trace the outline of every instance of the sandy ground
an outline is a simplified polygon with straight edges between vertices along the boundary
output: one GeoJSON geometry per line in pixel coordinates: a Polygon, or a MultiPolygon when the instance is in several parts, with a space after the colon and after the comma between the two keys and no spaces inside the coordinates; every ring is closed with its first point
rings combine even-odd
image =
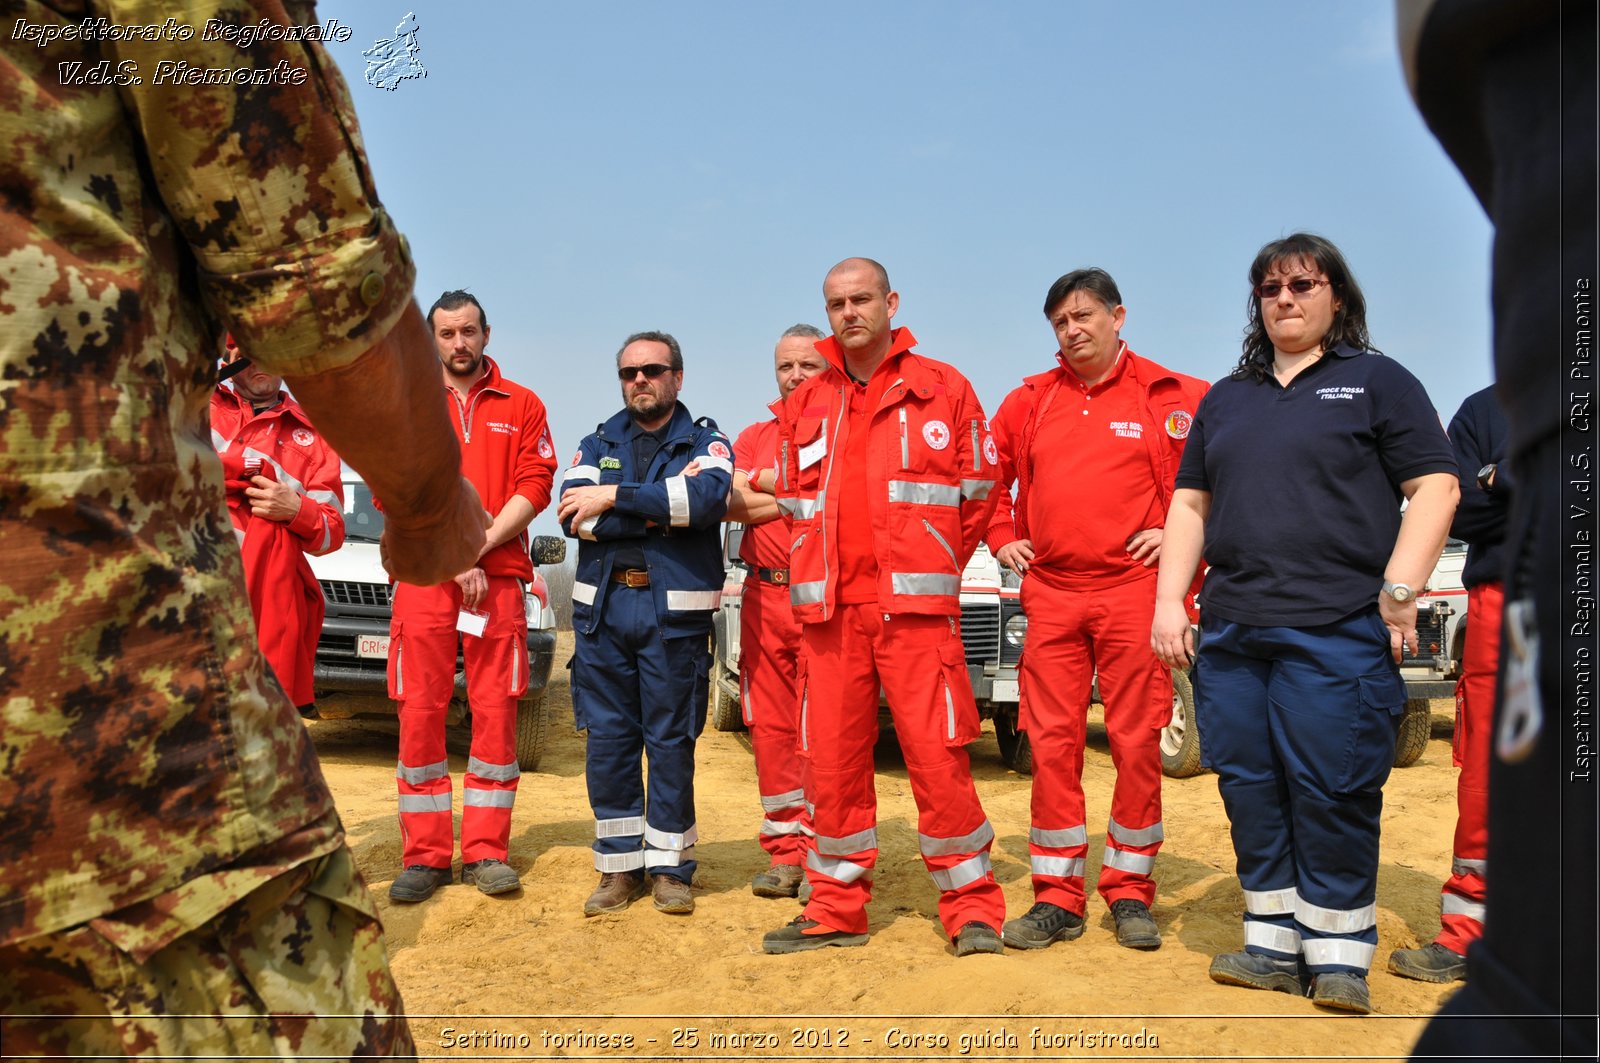
{"type": "MultiPolygon", "coordinates": [[[[747,736],[707,730],[698,746],[697,910],[689,917],[658,914],[646,898],[618,916],[585,919],[580,907],[596,881],[589,848],[593,828],[583,781],[583,737],[573,732],[566,673],[558,665],[550,692],[553,726],[540,772],[523,774],[509,854],[525,885],[522,892],[492,899],[457,883],[419,905],[391,905],[386,891],[401,863],[395,808],[393,725],[331,720],[309,725],[352,844],[384,917],[392,963],[421,1053],[428,1058],[605,1058],[754,1059],[780,1055],[826,1059],[1071,1058],[1402,1058],[1450,990],[1385,974],[1388,951],[1429,941],[1437,929],[1440,880],[1448,868],[1454,813],[1448,702],[1435,702],[1434,737],[1418,765],[1393,772],[1386,790],[1378,906],[1379,948],[1370,985],[1377,1014],[1362,1018],[1326,1013],[1302,998],[1215,985],[1205,975],[1212,954],[1240,949],[1242,900],[1214,775],[1165,782],[1165,845],[1158,862],[1155,914],[1165,936],[1161,950],[1143,954],[1119,948],[1103,901],[1092,896],[1085,936],[1042,951],[955,959],[936,919],[936,892],[917,855],[915,812],[903,763],[890,737],[877,750],[880,852],[868,946],[785,956],[763,955],[759,937],[798,914],[797,902],[754,898],[747,881],[767,863],[754,837],[760,814],[747,736]]],[[[982,801],[997,833],[992,859],[1013,917],[1031,905],[1027,860],[1029,780],[1004,768],[989,725],[970,751],[982,801]]],[[[1091,830],[1088,876],[1096,877],[1113,772],[1096,709],[1084,766],[1091,830]]],[[[557,661],[570,657],[570,634],[564,634],[557,661]]]]}

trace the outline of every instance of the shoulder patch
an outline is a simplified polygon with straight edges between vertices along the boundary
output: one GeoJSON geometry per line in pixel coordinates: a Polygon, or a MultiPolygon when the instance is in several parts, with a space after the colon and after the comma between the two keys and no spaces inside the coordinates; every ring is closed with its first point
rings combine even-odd
{"type": "Polygon", "coordinates": [[[540,436],[537,447],[537,451],[540,457],[547,459],[553,458],[554,454],[553,446],[547,434],[540,436]]]}
{"type": "Polygon", "coordinates": [[[725,443],[720,440],[715,440],[708,445],[707,452],[714,457],[726,460],[731,458],[731,452],[725,443]]]}
{"type": "Polygon", "coordinates": [[[574,467],[581,464],[583,455],[581,448],[574,454],[569,467],[574,467]]]}

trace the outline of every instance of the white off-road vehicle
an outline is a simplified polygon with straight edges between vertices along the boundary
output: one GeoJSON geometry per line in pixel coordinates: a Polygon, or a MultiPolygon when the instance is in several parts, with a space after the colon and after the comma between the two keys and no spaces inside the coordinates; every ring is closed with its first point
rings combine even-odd
{"type": "MultiPolygon", "coordinates": [[[[315,696],[319,715],[325,718],[396,717],[397,707],[387,694],[387,663],[393,586],[378,557],[384,515],[374,506],[369,487],[347,469],[344,478],[346,539],[339,551],[308,559],[325,597],[326,614],[315,658],[315,696]]],[[[521,769],[537,770],[549,726],[545,693],[554,658],[556,621],[544,580],[537,572],[524,591],[530,668],[528,687],[517,708],[516,751],[521,769]]],[[[455,692],[447,713],[447,742],[454,751],[465,751],[471,710],[458,646],[455,692]]],[[[559,564],[565,557],[566,541],[558,536],[535,536],[532,548],[536,564],[559,564]]]]}

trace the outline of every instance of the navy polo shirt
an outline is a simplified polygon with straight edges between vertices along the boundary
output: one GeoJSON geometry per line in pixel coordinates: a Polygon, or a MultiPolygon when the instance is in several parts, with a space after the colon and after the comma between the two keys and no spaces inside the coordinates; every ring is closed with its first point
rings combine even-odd
{"type": "Polygon", "coordinates": [[[1451,445],[1424,388],[1414,376],[1391,358],[1342,346],[1329,352],[1283,387],[1274,379],[1228,378],[1213,386],[1199,405],[1176,478],[1176,487],[1209,491],[1212,502],[1205,532],[1204,557],[1209,566],[1200,600],[1202,612],[1249,625],[1307,627],[1333,622],[1374,604],[1398,534],[1403,481],[1426,474],[1457,471],[1451,445]]]}

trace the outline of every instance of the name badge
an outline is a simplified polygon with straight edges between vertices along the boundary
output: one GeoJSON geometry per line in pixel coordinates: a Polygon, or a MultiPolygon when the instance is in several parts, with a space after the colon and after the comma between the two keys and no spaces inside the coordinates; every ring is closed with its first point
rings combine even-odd
{"type": "Polygon", "coordinates": [[[466,609],[462,609],[458,614],[457,625],[457,630],[465,634],[477,637],[482,637],[486,629],[488,618],[487,614],[466,609]]]}
{"type": "Polygon", "coordinates": [[[827,453],[826,436],[820,436],[816,441],[800,449],[798,456],[799,468],[803,470],[817,463],[827,453]]]}

